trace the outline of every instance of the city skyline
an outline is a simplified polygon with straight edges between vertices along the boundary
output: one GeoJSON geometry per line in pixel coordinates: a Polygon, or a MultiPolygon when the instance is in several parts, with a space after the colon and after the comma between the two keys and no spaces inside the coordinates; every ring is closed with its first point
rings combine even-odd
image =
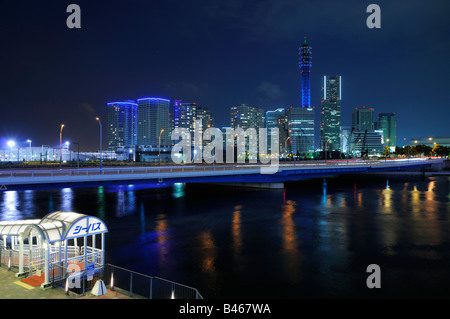
{"type": "MultiPolygon", "coordinates": [[[[98,149],[98,116],[106,123],[106,102],[127,100],[135,96],[155,96],[192,102],[208,106],[216,120],[216,127],[226,126],[230,107],[245,103],[267,110],[300,106],[300,76],[298,70],[298,49],[306,36],[314,51],[314,71],[311,75],[311,105],[315,107],[316,124],[319,118],[321,77],[327,74],[342,74],[345,100],[342,110],[343,125],[350,125],[350,114],[355,107],[370,107],[381,113],[395,112],[397,119],[397,144],[402,145],[405,138],[449,135],[445,120],[450,114],[442,104],[445,99],[445,79],[449,68],[445,53],[450,43],[444,35],[450,30],[446,21],[447,3],[442,1],[432,6],[419,0],[411,2],[406,9],[401,4],[378,1],[382,11],[382,29],[368,29],[365,23],[367,2],[356,5],[348,1],[321,6],[308,3],[263,1],[258,3],[237,1],[210,4],[202,1],[194,6],[173,1],[157,4],[148,4],[138,1],[124,2],[112,1],[106,6],[77,0],[82,10],[82,29],[70,30],[65,26],[67,1],[55,5],[30,3],[24,11],[20,4],[10,3],[2,20],[2,33],[9,48],[2,53],[3,71],[1,81],[4,92],[4,113],[0,120],[0,143],[5,144],[7,139],[22,140],[30,139],[37,144],[58,143],[60,125],[64,123],[64,139],[79,142],[81,148],[98,149]],[[429,57],[427,66],[418,73],[417,64],[424,54],[429,57]],[[152,21],[142,22],[146,13],[151,15],[152,21]],[[160,21],[169,21],[161,27],[156,27],[160,21]]],[[[106,148],[106,129],[103,142],[106,148]]]]}

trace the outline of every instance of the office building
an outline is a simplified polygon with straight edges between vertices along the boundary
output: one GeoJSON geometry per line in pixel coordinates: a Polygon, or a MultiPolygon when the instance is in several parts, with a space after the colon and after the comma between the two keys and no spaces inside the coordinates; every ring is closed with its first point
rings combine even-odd
{"type": "Polygon", "coordinates": [[[350,136],[350,143],[349,141],[350,152],[357,156],[379,155],[383,153],[385,145],[384,144],[384,138],[382,130],[353,130],[350,136]]]}
{"type": "Polygon", "coordinates": [[[137,127],[137,142],[139,145],[152,146],[164,146],[172,144],[169,134],[170,127],[169,120],[169,108],[170,100],[161,98],[155,98],[152,97],[148,98],[137,99],[138,104],[137,119],[138,124],[137,127]]]}
{"type": "Polygon", "coordinates": [[[272,111],[266,111],[266,125],[268,137],[267,140],[268,150],[272,152],[271,143],[271,128],[278,128],[278,131],[280,151],[281,154],[286,154],[290,153],[290,147],[289,149],[288,144],[290,145],[288,138],[288,115],[286,109],[282,108],[277,109],[272,111]]]}
{"type": "Polygon", "coordinates": [[[389,146],[390,147],[391,151],[395,151],[395,148],[397,145],[396,126],[397,128],[395,113],[379,113],[378,116],[377,128],[383,131],[384,136],[384,140],[385,146],[389,146]]]}
{"type": "Polygon", "coordinates": [[[341,119],[341,87],[342,85],[341,76],[323,76],[322,81],[322,90],[321,111],[320,128],[321,132],[320,139],[321,142],[320,147],[325,148],[329,151],[340,151],[340,128],[342,124],[341,119]]]}
{"type": "Polygon", "coordinates": [[[358,107],[353,109],[352,114],[352,128],[355,130],[374,130],[374,108],[358,107]]]}
{"type": "Polygon", "coordinates": [[[288,131],[289,143],[291,148],[291,152],[295,157],[299,154],[309,154],[314,153],[314,108],[298,107],[290,107],[288,110],[288,131]]]}
{"type": "Polygon", "coordinates": [[[107,139],[109,148],[115,148],[123,146],[137,145],[137,112],[138,104],[133,101],[125,101],[123,102],[115,102],[107,103],[107,139]]]}

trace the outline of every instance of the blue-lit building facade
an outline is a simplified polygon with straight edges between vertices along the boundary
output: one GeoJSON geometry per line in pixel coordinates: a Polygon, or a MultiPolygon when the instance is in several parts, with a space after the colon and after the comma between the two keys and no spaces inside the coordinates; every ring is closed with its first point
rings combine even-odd
{"type": "Polygon", "coordinates": [[[137,144],[147,146],[157,146],[162,145],[166,146],[172,144],[169,136],[170,132],[169,110],[170,100],[166,99],[149,97],[150,98],[142,98],[137,100],[138,107],[137,116],[137,144]]]}
{"type": "Polygon", "coordinates": [[[137,145],[137,112],[138,104],[133,101],[124,101],[122,102],[115,102],[107,103],[107,132],[108,148],[137,145]]]}

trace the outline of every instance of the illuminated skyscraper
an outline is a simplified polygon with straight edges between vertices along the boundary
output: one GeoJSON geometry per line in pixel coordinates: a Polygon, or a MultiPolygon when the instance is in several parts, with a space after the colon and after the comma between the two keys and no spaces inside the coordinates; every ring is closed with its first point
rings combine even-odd
{"type": "Polygon", "coordinates": [[[341,118],[341,84],[342,86],[341,76],[324,76],[322,80],[321,121],[320,125],[321,135],[321,147],[325,147],[325,142],[327,150],[331,151],[336,150],[340,150],[340,126],[342,125],[341,118]]]}
{"type": "Polygon", "coordinates": [[[172,143],[169,137],[170,122],[169,119],[169,108],[170,100],[159,98],[143,98],[137,100],[138,104],[137,119],[138,123],[137,130],[137,139],[138,145],[142,145],[159,146],[159,137],[161,133],[161,145],[171,145],[172,143]]]}
{"type": "Polygon", "coordinates": [[[108,146],[112,148],[123,146],[131,146],[137,144],[137,111],[138,105],[133,101],[125,101],[121,102],[115,102],[107,103],[107,134],[108,146]]]}
{"type": "Polygon", "coordinates": [[[378,129],[383,130],[384,136],[384,145],[394,148],[397,146],[396,141],[396,122],[395,113],[379,113],[378,116],[378,129]]]}

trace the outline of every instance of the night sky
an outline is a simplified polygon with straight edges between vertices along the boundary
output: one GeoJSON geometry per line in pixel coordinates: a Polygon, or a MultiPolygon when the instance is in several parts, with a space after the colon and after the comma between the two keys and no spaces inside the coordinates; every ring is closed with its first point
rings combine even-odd
{"type": "Polygon", "coordinates": [[[0,16],[2,47],[0,81],[1,92],[0,149],[9,138],[26,146],[25,139],[32,139],[34,146],[59,144],[60,124],[64,123],[63,139],[79,142],[82,150],[98,150],[99,130],[95,117],[101,116],[106,148],[106,102],[147,97],[160,97],[172,100],[178,99],[207,106],[212,112],[218,127],[229,125],[230,107],[242,103],[260,106],[265,110],[300,105],[300,70],[298,66],[298,48],[306,35],[312,48],[311,101],[316,110],[316,128],[319,122],[321,86],[320,77],[324,75],[342,75],[342,124],[350,125],[352,108],[362,106],[373,107],[376,112],[395,112],[397,116],[397,138],[399,146],[404,144],[403,138],[426,136],[449,136],[450,103],[448,97],[450,90],[450,2],[446,0],[363,1],[359,0],[333,1],[271,0],[261,1],[239,0],[146,1],[142,0],[104,1],[10,1],[2,4],[0,16]],[[70,29],[66,27],[67,5],[75,3],[81,7],[81,29],[70,29]],[[371,2],[381,6],[381,29],[368,29],[366,8],[371,2]]]}

